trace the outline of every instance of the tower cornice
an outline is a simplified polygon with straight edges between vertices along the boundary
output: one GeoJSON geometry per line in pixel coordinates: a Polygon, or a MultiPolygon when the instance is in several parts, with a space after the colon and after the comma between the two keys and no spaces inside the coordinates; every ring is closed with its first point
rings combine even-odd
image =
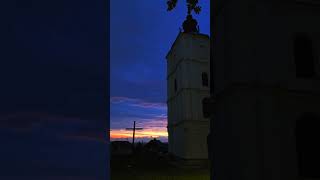
{"type": "Polygon", "coordinates": [[[209,35],[205,34],[197,33],[198,34],[194,33],[188,33],[182,32],[180,31],[172,45],[169,51],[166,56],[166,60],[169,60],[169,56],[171,55],[173,50],[177,43],[180,39],[181,37],[186,36],[194,36],[205,39],[210,39],[209,35]]]}

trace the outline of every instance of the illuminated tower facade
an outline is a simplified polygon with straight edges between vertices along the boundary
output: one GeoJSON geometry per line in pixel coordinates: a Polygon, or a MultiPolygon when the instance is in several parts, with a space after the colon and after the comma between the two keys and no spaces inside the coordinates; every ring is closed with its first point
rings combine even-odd
{"type": "Polygon", "coordinates": [[[167,95],[168,117],[169,152],[182,160],[205,160],[208,158],[207,147],[207,143],[206,139],[209,131],[209,118],[204,118],[202,111],[202,102],[203,98],[208,97],[210,84],[209,73],[210,40],[208,35],[198,33],[194,22],[188,30],[188,24],[184,22],[184,32],[180,32],[166,57],[167,61],[167,95]]]}

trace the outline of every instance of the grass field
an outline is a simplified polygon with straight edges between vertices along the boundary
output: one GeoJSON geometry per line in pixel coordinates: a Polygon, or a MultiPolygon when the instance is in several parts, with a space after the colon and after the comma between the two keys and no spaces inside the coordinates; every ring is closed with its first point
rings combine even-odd
{"type": "Polygon", "coordinates": [[[170,175],[172,176],[166,175],[162,175],[152,174],[154,175],[137,176],[131,177],[133,176],[115,176],[111,177],[111,180],[208,180],[210,179],[209,175],[184,175],[176,176],[170,175]]]}
{"type": "Polygon", "coordinates": [[[133,156],[119,156],[111,158],[111,180],[122,180],[126,179],[131,180],[210,180],[209,169],[183,169],[172,166],[166,159],[149,152],[145,152],[143,153],[137,154],[133,156]]]}

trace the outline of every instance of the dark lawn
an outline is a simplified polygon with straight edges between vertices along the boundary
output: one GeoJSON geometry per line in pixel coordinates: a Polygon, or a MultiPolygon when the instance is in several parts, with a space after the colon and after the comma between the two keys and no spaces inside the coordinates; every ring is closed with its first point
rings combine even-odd
{"type": "Polygon", "coordinates": [[[158,156],[157,154],[149,152],[144,152],[142,153],[130,156],[120,156],[114,157],[116,156],[111,157],[111,180],[120,180],[124,179],[137,180],[141,179],[156,180],[154,179],[161,180],[205,180],[209,180],[209,169],[184,169],[175,167],[170,164],[168,160],[164,157],[158,156]]]}

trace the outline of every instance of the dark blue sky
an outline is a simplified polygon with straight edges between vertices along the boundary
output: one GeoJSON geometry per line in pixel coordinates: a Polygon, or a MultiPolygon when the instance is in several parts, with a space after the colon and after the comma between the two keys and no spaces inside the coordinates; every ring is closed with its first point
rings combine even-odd
{"type": "MultiPolygon", "coordinates": [[[[166,12],[167,6],[165,0],[141,0],[137,1],[127,0],[123,1],[115,0],[111,0],[110,38],[111,68],[110,84],[111,108],[111,127],[114,133],[126,133],[118,130],[131,126],[134,120],[138,122],[140,126],[153,129],[152,132],[157,131],[154,127],[158,127],[160,131],[165,131],[166,121],[166,61],[165,57],[175,39],[186,16],[187,10],[184,0],[180,0],[175,10],[171,12],[166,12]],[[141,106],[146,103],[150,106],[141,106]]],[[[201,33],[210,34],[209,1],[199,1],[203,8],[200,15],[194,15],[199,24],[201,33]]]]}
{"type": "Polygon", "coordinates": [[[70,0],[2,0],[0,4],[1,27],[0,31],[1,47],[0,60],[1,58],[0,73],[1,90],[0,97],[0,140],[2,144],[0,150],[1,167],[0,179],[23,179],[27,180],[66,179],[106,179],[107,159],[107,146],[106,141],[108,113],[108,79],[107,52],[108,48],[107,37],[109,33],[108,25],[107,5],[105,1],[70,0]]]}

